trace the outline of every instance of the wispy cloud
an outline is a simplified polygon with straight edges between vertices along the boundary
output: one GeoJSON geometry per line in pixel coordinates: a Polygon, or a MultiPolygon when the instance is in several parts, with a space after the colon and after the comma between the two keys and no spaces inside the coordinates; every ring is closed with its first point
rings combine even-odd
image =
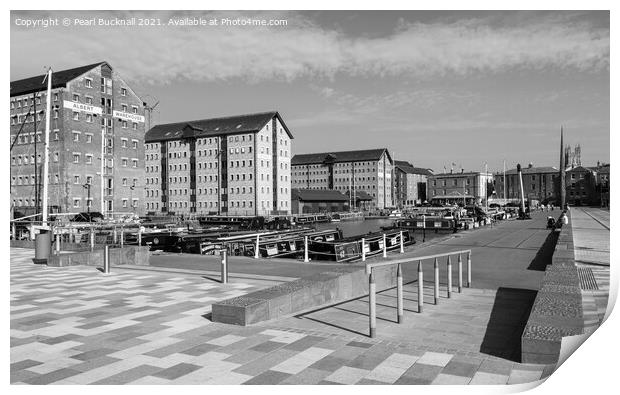
{"type": "MultiPolygon", "coordinates": [[[[516,23],[502,24],[498,17],[479,19],[454,20],[394,26],[392,33],[378,38],[350,37],[340,31],[325,29],[299,13],[259,13],[258,18],[289,19],[287,27],[134,27],[120,28],[78,27],[41,30],[11,27],[11,52],[13,73],[22,65],[27,67],[33,53],[37,53],[37,58],[57,61],[59,52],[73,65],[105,58],[132,80],[144,83],[167,83],[180,80],[205,81],[220,81],[239,79],[250,81],[273,80],[289,81],[306,77],[332,78],[339,73],[371,77],[383,76],[424,77],[450,74],[463,75],[484,72],[500,72],[512,69],[572,69],[580,71],[595,71],[608,68],[610,48],[609,28],[591,23],[586,17],[563,18],[553,14],[527,14],[516,23]]],[[[87,17],[89,13],[56,12],[48,14],[60,17],[87,17]]],[[[186,16],[178,13],[149,13],[167,23],[169,17],[186,16]]],[[[205,12],[203,16],[218,18],[235,14],[205,12]]],[[[111,16],[129,17],[138,15],[125,12],[111,16]]],[[[328,98],[333,92],[327,90],[322,93],[328,98]]],[[[13,18],[26,15],[14,13],[13,18]]],[[[257,16],[244,13],[239,16],[257,16]]],[[[102,16],[91,11],[92,16],[102,16]]]]}

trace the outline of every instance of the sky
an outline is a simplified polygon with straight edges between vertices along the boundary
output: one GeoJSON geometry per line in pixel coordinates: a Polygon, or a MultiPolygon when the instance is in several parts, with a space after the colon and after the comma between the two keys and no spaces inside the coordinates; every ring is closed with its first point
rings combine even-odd
{"type": "Polygon", "coordinates": [[[150,105],[158,103],[153,113],[153,123],[166,123],[273,110],[278,110],[294,136],[293,153],[302,153],[387,147],[394,158],[440,172],[446,169],[483,170],[486,162],[489,172],[521,165],[559,166],[559,134],[563,125],[566,144],[581,144],[584,165],[610,161],[610,28],[608,12],[542,11],[244,11],[240,12],[178,11],[103,12],[95,11],[20,11],[11,13],[11,81],[43,73],[46,67],[61,70],[106,60],[150,105]],[[222,26],[221,21],[241,18],[287,21],[286,26],[222,26]],[[160,26],[97,26],[98,21],[133,18],[153,18],[160,26]],[[18,24],[49,18],[68,19],[70,26],[24,26],[18,24]],[[178,26],[185,18],[219,21],[217,26],[178,26]],[[95,26],[76,26],[76,18],[85,21],[95,17],[95,26]]]}

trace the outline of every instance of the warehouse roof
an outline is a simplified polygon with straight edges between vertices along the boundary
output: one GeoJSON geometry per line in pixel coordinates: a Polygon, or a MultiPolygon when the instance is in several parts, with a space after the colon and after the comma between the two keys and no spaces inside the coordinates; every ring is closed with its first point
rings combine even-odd
{"type": "MultiPolygon", "coordinates": [[[[556,173],[559,171],[557,168],[548,166],[543,166],[545,167],[522,167],[522,173],[525,174],[546,173],[556,173]]],[[[516,167],[515,169],[511,169],[506,171],[506,174],[516,174],[518,173],[516,167]]]]}
{"type": "Polygon", "coordinates": [[[350,199],[345,195],[338,191],[332,190],[305,189],[304,189],[291,189],[291,200],[314,201],[347,201],[350,199]]]}
{"type": "Polygon", "coordinates": [[[395,161],[395,166],[402,171],[409,174],[417,174],[429,176],[433,174],[430,170],[430,169],[415,167],[410,163],[405,161],[395,161]]]}
{"type": "Polygon", "coordinates": [[[298,154],[293,157],[291,161],[291,166],[299,165],[316,164],[329,163],[369,161],[376,161],[380,159],[384,152],[389,156],[389,153],[386,148],[379,148],[377,149],[358,150],[350,151],[327,152],[321,153],[298,154]]]}
{"type": "Polygon", "coordinates": [[[277,111],[271,111],[262,113],[248,114],[181,122],[156,125],[147,132],[145,136],[145,142],[161,141],[177,139],[187,137],[187,133],[183,133],[184,130],[191,130],[192,137],[198,137],[257,132],[261,129],[276,115],[290,138],[294,138],[277,111]]]}
{"type": "MultiPolygon", "coordinates": [[[[37,76],[19,80],[13,81],[10,84],[10,97],[37,92],[47,89],[47,81],[43,82],[47,74],[42,74],[37,76]]],[[[52,89],[63,87],[70,81],[89,71],[94,68],[108,63],[102,61],[97,63],[70,69],[59,71],[53,71],[52,78],[52,89]]]]}

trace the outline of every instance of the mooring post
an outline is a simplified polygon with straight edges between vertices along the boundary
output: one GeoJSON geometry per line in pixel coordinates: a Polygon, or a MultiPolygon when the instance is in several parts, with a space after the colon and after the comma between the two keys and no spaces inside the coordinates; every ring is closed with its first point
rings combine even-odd
{"type": "Polygon", "coordinates": [[[110,265],[109,250],[109,246],[107,245],[104,246],[103,255],[104,273],[107,274],[111,273],[110,272],[110,265]]]}
{"type": "Polygon", "coordinates": [[[60,254],[61,246],[61,241],[59,229],[56,228],[55,231],[55,246],[56,254],[58,255],[60,254]]]}
{"type": "Polygon", "coordinates": [[[227,257],[227,247],[225,246],[224,245],[221,251],[221,283],[225,284],[228,282],[228,278],[227,257]]]}
{"type": "Polygon", "coordinates": [[[260,236],[258,233],[256,236],[255,254],[254,258],[257,259],[259,259],[260,256],[259,251],[260,236]]]}
{"type": "Polygon", "coordinates": [[[371,338],[376,337],[376,287],[374,276],[370,268],[369,281],[369,333],[371,338]]]}
{"type": "Polygon", "coordinates": [[[458,292],[461,293],[462,291],[462,258],[460,253],[458,256],[458,292]]]}
{"type": "Polygon", "coordinates": [[[361,241],[362,259],[362,261],[364,261],[366,260],[365,243],[365,238],[362,238],[361,241]]]}
{"type": "Polygon", "coordinates": [[[117,229],[115,225],[113,228],[113,243],[116,244],[117,244],[117,238],[118,240],[117,233],[117,229]]]}
{"type": "Polygon", "coordinates": [[[418,262],[418,312],[421,313],[423,312],[423,276],[422,262],[420,259],[418,262]]]}
{"type": "Polygon", "coordinates": [[[438,260],[436,257],[434,260],[434,304],[437,305],[439,300],[439,269],[438,260]]]}
{"type": "Polygon", "coordinates": [[[13,240],[17,240],[16,226],[15,222],[12,222],[12,236],[13,240]]]}
{"type": "Polygon", "coordinates": [[[471,251],[468,252],[467,261],[467,287],[470,288],[471,288],[472,281],[471,270],[471,251]]]}
{"type": "Polygon", "coordinates": [[[304,236],[304,262],[309,262],[308,242],[308,236],[304,236]]]}
{"type": "Polygon", "coordinates": [[[404,246],[403,231],[400,231],[400,252],[401,254],[404,253],[404,246]]]}
{"type": "Polygon", "coordinates": [[[447,275],[448,279],[447,280],[448,284],[447,291],[447,297],[451,299],[452,283],[452,267],[451,260],[450,256],[448,256],[447,261],[447,275]]]}
{"type": "Polygon", "coordinates": [[[383,258],[386,258],[387,256],[387,242],[386,235],[387,234],[383,233],[383,258]]]}
{"type": "Polygon", "coordinates": [[[404,320],[403,296],[403,280],[401,264],[398,264],[397,267],[397,321],[400,325],[404,320]]]}
{"type": "Polygon", "coordinates": [[[120,238],[120,247],[123,248],[124,246],[124,229],[121,225],[120,238]]]}

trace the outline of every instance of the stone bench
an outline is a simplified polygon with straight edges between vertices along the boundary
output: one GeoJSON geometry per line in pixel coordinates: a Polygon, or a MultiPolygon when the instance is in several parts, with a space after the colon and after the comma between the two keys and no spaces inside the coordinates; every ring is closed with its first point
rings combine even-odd
{"type": "MultiPolygon", "coordinates": [[[[334,265],[333,269],[293,281],[281,284],[262,290],[253,292],[246,295],[218,302],[212,305],[212,321],[237,325],[249,325],[311,310],[360,297],[368,294],[368,279],[363,266],[338,266],[334,265]]],[[[375,271],[377,286],[377,290],[387,289],[396,286],[396,267],[387,267],[375,271]]]]}
{"type": "Polygon", "coordinates": [[[570,224],[555,231],[561,231],[554,251],[551,265],[547,268],[522,336],[521,349],[521,363],[549,364],[558,363],[562,338],[566,336],[578,335],[583,333],[583,313],[581,292],[577,269],[574,262],[574,249],[572,231],[570,224]]]}

